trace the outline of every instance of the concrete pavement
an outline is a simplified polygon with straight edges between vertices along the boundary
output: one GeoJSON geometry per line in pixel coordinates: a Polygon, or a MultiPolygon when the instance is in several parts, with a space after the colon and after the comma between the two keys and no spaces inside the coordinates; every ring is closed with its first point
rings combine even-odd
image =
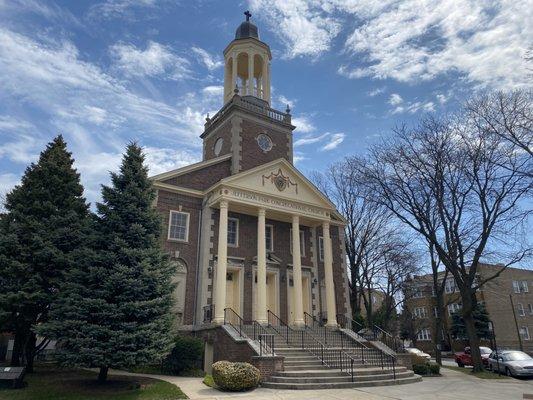
{"type": "Polygon", "coordinates": [[[265,400],[269,399],[284,400],[378,400],[382,399],[409,400],[460,400],[500,400],[523,399],[523,394],[533,394],[533,381],[511,379],[493,380],[481,379],[459,372],[443,368],[441,368],[442,377],[426,378],[421,382],[412,384],[354,389],[331,389],[306,391],[290,390],[279,390],[260,388],[250,392],[238,393],[226,393],[205,386],[200,378],[177,377],[160,375],[135,374],[119,371],[110,371],[110,374],[145,376],[163,380],[177,385],[192,399],[214,400],[223,399],[246,399],[265,400]]]}

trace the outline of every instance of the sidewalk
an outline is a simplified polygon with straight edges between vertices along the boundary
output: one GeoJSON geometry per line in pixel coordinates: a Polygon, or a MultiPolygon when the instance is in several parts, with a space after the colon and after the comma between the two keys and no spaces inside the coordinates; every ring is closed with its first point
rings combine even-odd
{"type": "Polygon", "coordinates": [[[444,368],[441,369],[442,377],[426,378],[421,382],[412,384],[354,389],[333,389],[302,391],[292,390],[278,390],[259,388],[251,392],[237,393],[226,393],[208,387],[202,383],[202,378],[177,377],[160,375],[138,374],[112,370],[109,374],[120,375],[133,375],[150,377],[163,380],[179,386],[186,395],[191,399],[215,400],[222,399],[246,399],[265,400],[269,399],[286,400],[376,400],[385,399],[408,400],[454,400],[458,399],[469,400],[482,400],[522,399],[524,394],[533,394],[533,381],[511,379],[507,380],[485,380],[470,376],[463,373],[444,368]]]}

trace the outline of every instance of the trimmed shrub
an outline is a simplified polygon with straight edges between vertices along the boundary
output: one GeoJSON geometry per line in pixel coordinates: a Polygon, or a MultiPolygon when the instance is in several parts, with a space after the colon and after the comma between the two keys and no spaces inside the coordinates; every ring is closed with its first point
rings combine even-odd
{"type": "Polygon", "coordinates": [[[429,366],[429,373],[432,375],[439,375],[440,373],[440,365],[436,363],[430,363],[429,366]]]}
{"type": "Polygon", "coordinates": [[[187,370],[194,370],[200,368],[203,352],[203,341],[197,338],[186,336],[177,336],[174,340],[174,346],[170,353],[165,358],[162,363],[162,370],[167,373],[176,374],[180,374],[187,370]]]}
{"type": "Polygon", "coordinates": [[[413,371],[415,374],[423,376],[428,375],[428,373],[429,369],[427,364],[413,364],[413,371]]]}
{"type": "Polygon", "coordinates": [[[427,359],[423,357],[421,357],[415,354],[410,353],[411,360],[413,365],[423,365],[427,364],[427,359]]]}
{"type": "Polygon", "coordinates": [[[252,389],[258,386],[260,379],[260,371],[255,367],[249,363],[237,362],[233,363],[228,361],[218,361],[212,365],[212,374],[214,382],[221,390],[232,391],[242,391],[252,389]]]}

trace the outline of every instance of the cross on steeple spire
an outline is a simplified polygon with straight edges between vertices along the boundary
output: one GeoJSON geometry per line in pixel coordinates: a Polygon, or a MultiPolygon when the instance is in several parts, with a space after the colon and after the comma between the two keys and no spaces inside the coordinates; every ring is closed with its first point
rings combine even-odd
{"type": "Polygon", "coordinates": [[[249,21],[252,15],[249,11],[248,9],[245,13],[244,11],[244,15],[246,16],[246,21],[249,21]]]}

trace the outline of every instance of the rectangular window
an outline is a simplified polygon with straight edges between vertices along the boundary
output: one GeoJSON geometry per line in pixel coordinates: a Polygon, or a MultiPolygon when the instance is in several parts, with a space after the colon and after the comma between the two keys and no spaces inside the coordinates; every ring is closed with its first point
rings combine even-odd
{"type": "Polygon", "coordinates": [[[175,211],[171,210],[169,218],[168,239],[176,241],[186,242],[188,241],[189,221],[189,213],[179,211],[175,211]]]}
{"type": "Polygon", "coordinates": [[[525,311],[522,303],[518,303],[517,305],[518,311],[518,315],[521,316],[525,316],[525,311]]]}
{"type": "Polygon", "coordinates": [[[513,287],[514,293],[528,293],[528,282],[526,281],[513,281],[513,287]]]}
{"type": "MultiPolygon", "coordinates": [[[[305,239],[304,231],[300,230],[300,256],[303,257],[305,256],[305,243],[304,239],[305,239]]],[[[290,231],[290,252],[292,255],[293,250],[292,249],[292,228],[290,231]]]]}
{"type": "Polygon", "coordinates": [[[434,317],[437,318],[438,316],[438,308],[436,307],[435,306],[433,310],[434,314],[434,317]]]}
{"type": "Polygon", "coordinates": [[[413,298],[421,298],[423,297],[422,288],[419,286],[415,286],[414,285],[412,295],[413,293],[413,298]]]}
{"type": "Polygon", "coordinates": [[[425,328],[420,331],[419,331],[417,335],[417,339],[421,341],[430,341],[431,339],[431,333],[429,328],[425,328]]]}
{"type": "Polygon", "coordinates": [[[528,310],[530,315],[533,315],[533,304],[529,303],[531,304],[528,304],[528,310]]]}
{"type": "Polygon", "coordinates": [[[320,261],[324,261],[324,243],[322,235],[320,238],[319,236],[319,259],[320,261]]]}
{"type": "Polygon", "coordinates": [[[457,312],[461,309],[461,305],[456,303],[453,303],[448,305],[448,310],[449,316],[453,316],[451,315],[457,312]]]}
{"type": "Polygon", "coordinates": [[[266,250],[272,252],[274,251],[273,243],[273,225],[266,225],[265,228],[266,248],[266,250]]]}
{"type": "Polygon", "coordinates": [[[239,225],[239,220],[236,218],[228,218],[228,234],[227,241],[228,245],[235,247],[238,247],[239,225]]]}
{"type": "Polygon", "coordinates": [[[453,279],[447,279],[445,285],[445,292],[448,294],[452,293],[456,291],[456,287],[455,282],[453,279]]]}
{"type": "Polygon", "coordinates": [[[427,316],[426,308],[424,307],[415,307],[414,310],[414,316],[417,318],[426,318],[427,316]]]}
{"type": "Polygon", "coordinates": [[[524,340],[530,340],[529,330],[527,326],[522,326],[519,331],[520,333],[521,338],[524,340]]]}

